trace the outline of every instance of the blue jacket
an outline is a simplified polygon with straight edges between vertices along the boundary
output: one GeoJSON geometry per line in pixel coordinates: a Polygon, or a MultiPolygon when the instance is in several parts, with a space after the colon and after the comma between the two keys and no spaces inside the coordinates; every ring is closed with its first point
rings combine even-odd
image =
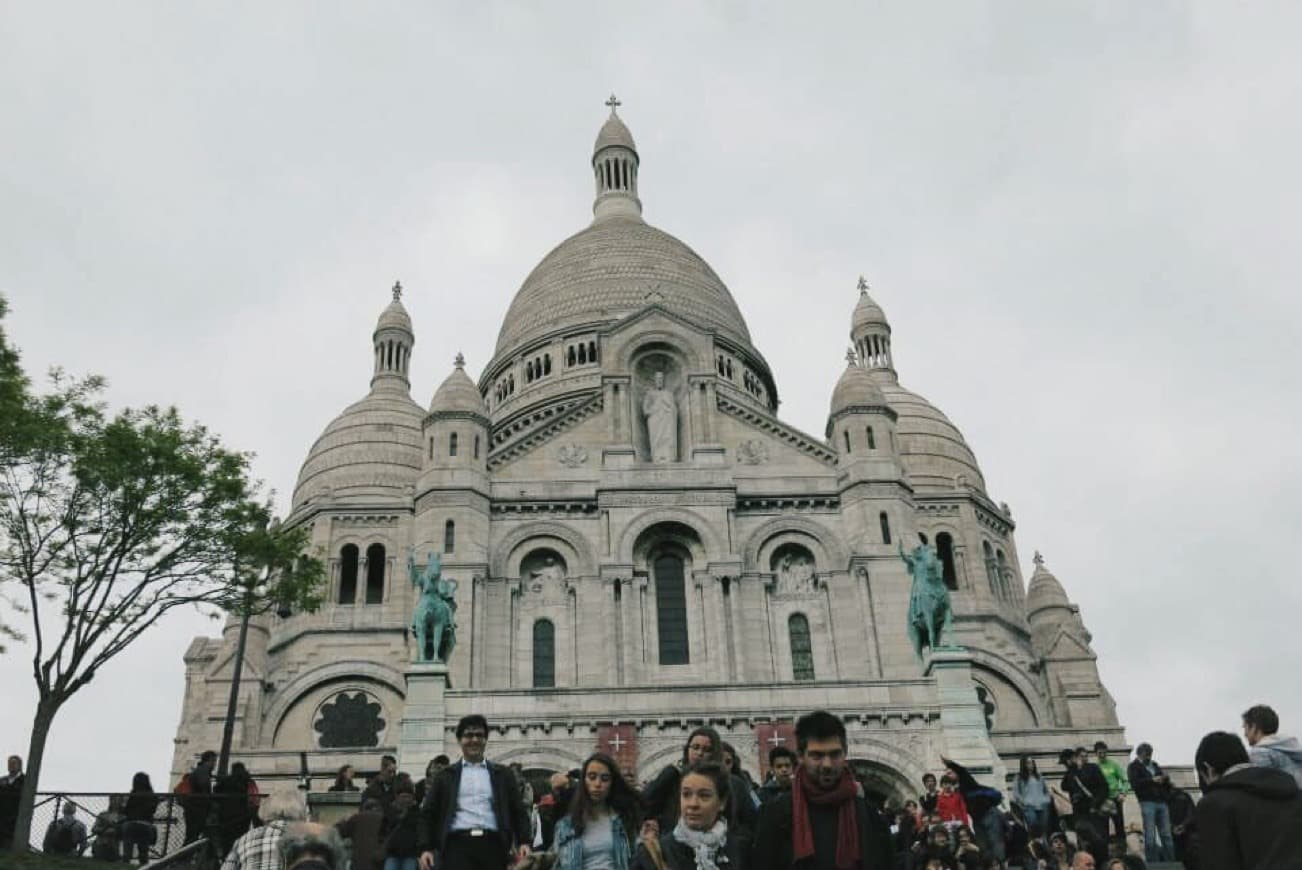
{"type": "MultiPolygon", "coordinates": [[[[584,857],[583,852],[582,836],[575,833],[571,818],[567,815],[556,824],[554,836],[554,848],[557,858],[555,870],[582,870],[584,857]]],[[[618,815],[611,815],[614,870],[628,870],[631,860],[631,848],[629,838],[622,820],[618,815]]]]}

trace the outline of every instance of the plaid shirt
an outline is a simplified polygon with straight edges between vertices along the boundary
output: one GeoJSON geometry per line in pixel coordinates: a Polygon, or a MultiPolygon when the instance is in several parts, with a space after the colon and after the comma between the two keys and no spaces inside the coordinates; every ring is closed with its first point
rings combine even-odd
{"type": "Polygon", "coordinates": [[[261,827],[251,829],[235,841],[234,845],[221,866],[221,870],[280,870],[282,864],[279,853],[279,842],[287,826],[284,820],[275,820],[261,827]]]}

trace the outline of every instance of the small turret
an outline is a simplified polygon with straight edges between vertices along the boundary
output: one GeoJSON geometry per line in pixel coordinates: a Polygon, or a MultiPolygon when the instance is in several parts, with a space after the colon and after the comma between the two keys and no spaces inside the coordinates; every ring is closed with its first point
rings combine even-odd
{"type": "Polygon", "coordinates": [[[895,374],[891,349],[891,330],[883,310],[868,294],[869,285],[861,275],[858,280],[857,288],[860,292],[860,297],[852,316],[851,340],[858,357],[866,369],[888,373],[893,378],[895,374]]]}
{"type": "Polygon", "coordinates": [[[638,172],[640,161],[632,135],[616,111],[621,102],[612,94],[606,104],[610,109],[610,115],[601,129],[595,142],[592,163],[596,185],[596,196],[594,202],[594,223],[613,217],[641,219],[642,208],[638,193],[638,172]]]}
{"type": "Polygon", "coordinates": [[[415,341],[410,316],[401,301],[402,287],[401,282],[394,282],[392,300],[379,317],[373,336],[374,362],[374,373],[371,383],[373,389],[397,390],[406,393],[410,390],[409,374],[411,353],[415,341]]]}

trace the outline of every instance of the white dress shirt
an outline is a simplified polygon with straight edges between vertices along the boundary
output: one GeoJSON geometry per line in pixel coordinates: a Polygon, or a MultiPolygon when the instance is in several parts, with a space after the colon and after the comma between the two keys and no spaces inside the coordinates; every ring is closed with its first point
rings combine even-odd
{"type": "Polygon", "coordinates": [[[461,764],[461,773],[456,808],[451,827],[452,832],[476,829],[489,830],[497,830],[497,824],[493,806],[492,782],[486,761],[472,763],[462,759],[461,764]]]}

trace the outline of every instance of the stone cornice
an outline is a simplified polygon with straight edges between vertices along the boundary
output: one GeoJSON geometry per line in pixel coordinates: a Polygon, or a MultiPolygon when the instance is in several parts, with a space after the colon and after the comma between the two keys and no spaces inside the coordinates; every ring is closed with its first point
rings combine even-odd
{"type": "Polygon", "coordinates": [[[828,428],[829,433],[836,422],[845,417],[857,414],[867,414],[884,415],[894,423],[898,417],[896,412],[886,404],[878,405],[852,405],[846,406],[829,417],[828,428]]]}
{"type": "Polygon", "coordinates": [[[431,411],[426,414],[422,422],[423,427],[440,420],[469,420],[486,428],[490,427],[490,419],[485,415],[477,412],[458,410],[447,410],[445,411],[431,411]]]}
{"type": "Polygon", "coordinates": [[[604,400],[600,391],[577,397],[567,402],[536,409],[533,413],[515,418],[499,427],[489,441],[494,441],[501,437],[508,438],[523,432],[515,441],[506,444],[488,455],[487,465],[490,471],[498,468],[546,443],[557,435],[601,411],[604,400]]]}
{"type": "Polygon", "coordinates": [[[727,396],[724,390],[719,390],[716,404],[720,410],[742,420],[751,426],[793,447],[830,466],[835,466],[837,459],[837,453],[818,440],[772,417],[727,396]]]}

